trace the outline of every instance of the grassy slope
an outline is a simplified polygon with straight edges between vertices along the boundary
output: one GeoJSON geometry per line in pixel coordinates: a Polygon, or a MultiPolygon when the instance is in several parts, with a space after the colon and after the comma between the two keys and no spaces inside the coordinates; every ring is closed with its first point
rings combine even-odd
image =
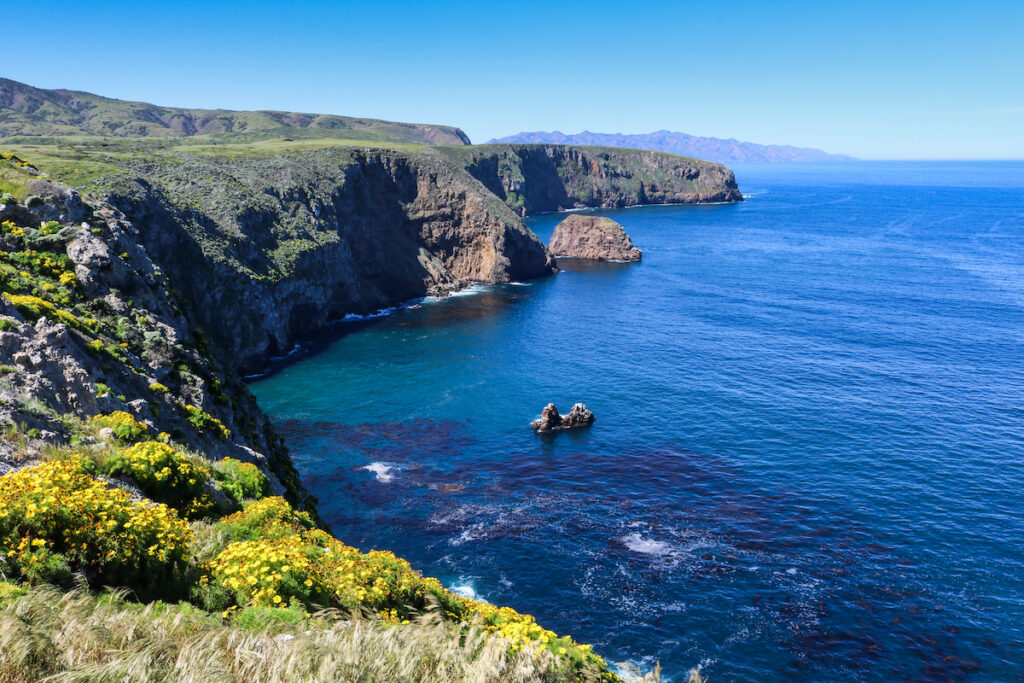
{"type": "Polygon", "coordinates": [[[7,79],[0,79],[0,136],[54,136],[81,135],[136,138],[205,136],[248,141],[285,136],[296,138],[321,137],[429,144],[468,144],[468,138],[458,128],[425,124],[414,124],[341,116],[270,111],[205,110],[158,106],[146,103],[117,100],[79,91],[39,89],[7,79]]]}

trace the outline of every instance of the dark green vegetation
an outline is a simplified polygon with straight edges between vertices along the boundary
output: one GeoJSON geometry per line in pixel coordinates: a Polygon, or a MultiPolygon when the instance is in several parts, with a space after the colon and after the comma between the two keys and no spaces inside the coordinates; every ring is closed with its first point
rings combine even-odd
{"type": "Polygon", "coordinates": [[[57,136],[78,135],[134,138],[203,136],[218,140],[249,141],[283,137],[302,138],[335,138],[433,144],[469,144],[469,138],[459,129],[446,126],[401,123],[362,118],[270,111],[241,111],[190,109],[158,106],[146,103],[123,101],[78,91],[41,89],[7,79],[0,79],[0,137],[27,136],[57,136]]]}

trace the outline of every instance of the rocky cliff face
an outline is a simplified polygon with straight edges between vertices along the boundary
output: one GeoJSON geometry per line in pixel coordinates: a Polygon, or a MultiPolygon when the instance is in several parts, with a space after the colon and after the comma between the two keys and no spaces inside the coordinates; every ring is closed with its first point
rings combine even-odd
{"type": "MultiPolygon", "coordinates": [[[[287,492],[299,503],[303,497],[298,477],[278,437],[231,366],[210,353],[208,341],[178,301],[163,269],[150,258],[134,225],[111,207],[83,201],[76,193],[39,178],[28,185],[37,195],[25,206],[6,196],[0,204],[0,425],[17,426],[33,440],[76,444],[87,451],[91,446],[86,425],[99,416],[128,415],[153,438],[162,437],[215,458],[230,457],[257,464],[270,474],[276,491],[287,492]]],[[[14,444],[0,440],[0,474],[11,465],[7,458],[14,444]]]]}
{"type": "Polygon", "coordinates": [[[350,313],[367,313],[416,297],[453,291],[474,282],[500,283],[542,276],[554,272],[554,263],[544,247],[514,213],[456,163],[429,150],[408,153],[383,150],[330,149],[291,155],[242,159],[191,155],[172,160],[130,164],[124,175],[107,180],[106,199],[137,225],[142,242],[170,275],[214,345],[244,371],[258,369],[270,355],[289,350],[297,337],[322,329],[329,321],[350,313]]]}
{"type": "Polygon", "coordinates": [[[657,152],[635,150],[558,145],[497,144],[466,147],[444,147],[443,152],[464,165],[469,172],[520,215],[577,208],[617,208],[641,204],[674,204],[743,201],[733,173],[723,165],[657,152]]]}

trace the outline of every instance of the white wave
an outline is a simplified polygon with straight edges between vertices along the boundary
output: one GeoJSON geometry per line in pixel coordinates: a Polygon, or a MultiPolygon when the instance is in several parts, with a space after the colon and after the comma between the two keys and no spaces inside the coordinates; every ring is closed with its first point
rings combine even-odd
{"type": "Polygon", "coordinates": [[[351,313],[347,314],[341,318],[341,322],[349,322],[365,320],[388,316],[406,307],[404,304],[402,305],[379,309],[376,312],[367,314],[359,314],[351,313]]]}
{"type": "Polygon", "coordinates": [[[372,462],[372,463],[358,469],[366,470],[374,473],[376,480],[382,483],[387,483],[393,481],[396,476],[392,473],[396,471],[397,467],[381,462],[372,462]]]}
{"type": "Polygon", "coordinates": [[[487,602],[476,590],[470,581],[462,577],[460,577],[456,582],[450,586],[450,590],[461,596],[466,598],[484,602],[487,602]]]}
{"type": "Polygon", "coordinates": [[[432,296],[424,297],[422,301],[425,303],[435,303],[444,301],[448,299],[469,296],[473,296],[488,290],[492,286],[485,284],[476,283],[464,288],[447,294],[442,296],[432,296]]]}
{"type": "Polygon", "coordinates": [[[642,554],[665,557],[676,554],[676,551],[666,542],[643,538],[640,533],[634,532],[627,535],[619,539],[629,550],[642,554]]]}

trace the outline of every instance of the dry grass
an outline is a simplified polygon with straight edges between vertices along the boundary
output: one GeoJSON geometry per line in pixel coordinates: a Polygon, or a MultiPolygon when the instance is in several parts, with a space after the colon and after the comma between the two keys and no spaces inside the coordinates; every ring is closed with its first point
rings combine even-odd
{"type": "Polygon", "coordinates": [[[66,593],[52,586],[40,586],[0,604],[0,683],[27,683],[31,681],[172,681],[206,683],[225,681],[333,681],[514,682],[563,680],[550,653],[529,651],[510,654],[505,643],[474,629],[465,634],[433,614],[425,614],[412,624],[400,628],[360,616],[308,620],[281,634],[281,628],[258,631],[223,624],[209,614],[186,606],[154,605],[142,606],[129,602],[117,594],[97,597],[80,588],[66,593]]]}

